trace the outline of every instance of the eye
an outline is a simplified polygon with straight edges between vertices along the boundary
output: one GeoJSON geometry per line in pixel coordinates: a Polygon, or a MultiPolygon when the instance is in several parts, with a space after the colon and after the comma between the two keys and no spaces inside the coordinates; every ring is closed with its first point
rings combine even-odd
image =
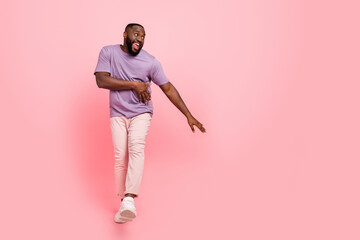
{"type": "Polygon", "coordinates": [[[141,38],[144,40],[144,37],[141,38]]]}
{"type": "Polygon", "coordinates": [[[138,35],[136,32],[135,34],[136,38],[138,35]]]}

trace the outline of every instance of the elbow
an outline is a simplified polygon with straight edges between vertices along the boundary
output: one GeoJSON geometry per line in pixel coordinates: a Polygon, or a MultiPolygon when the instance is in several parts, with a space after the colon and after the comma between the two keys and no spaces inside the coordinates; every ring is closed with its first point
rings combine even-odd
{"type": "Polygon", "coordinates": [[[96,78],[96,83],[99,89],[100,88],[104,88],[104,84],[101,78],[97,77],[96,78]]]}
{"type": "Polygon", "coordinates": [[[164,94],[167,96],[171,95],[172,91],[174,87],[170,82],[169,82],[165,84],[160,86],[164,94]]]}

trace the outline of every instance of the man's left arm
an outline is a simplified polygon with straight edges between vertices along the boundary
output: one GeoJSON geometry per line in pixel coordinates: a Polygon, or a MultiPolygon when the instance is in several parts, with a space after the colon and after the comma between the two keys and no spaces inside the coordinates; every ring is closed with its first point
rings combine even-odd
{"type": "Polygon", "coordinates": [[[194,118],[186,106],[180,95],[174,86],[169,82],[168,83],[161,85],[160,86],[161,89],[169,99],[186,117],[188,121],[188,123],[190,127],[193,132],[195,131],[194,126],[194,125],[198,127],[200,131],[204,133],[206,131],[202,124],[194,118]]]}

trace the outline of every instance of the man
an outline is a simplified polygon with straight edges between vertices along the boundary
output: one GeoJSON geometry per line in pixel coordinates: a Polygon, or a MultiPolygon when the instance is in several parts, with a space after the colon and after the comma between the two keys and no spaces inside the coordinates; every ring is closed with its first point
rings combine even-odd
{"type": "Polygon", "coordinates": [[[103,47],[99,55],[98,63],[95,70],[96,80],[98,87],[110,90],[110,121],[115,157],[115,176],[118,194],[122,201],[119,210],[116,214],[114,220],[117,223],[123,223],[133,220],[136,216],[136,211],[134,202],[134,198],[137,197],[143,172],[145,140],[153,113],[150,85],[151,81],[158,85],[170,100],[186,117],[191,130],[194,132],[194,124],[201,132],[205,132],[203,125],[194,118],[184,103],[175,87],[171,84],[165,75],[161,66],[160,62],[142,48],[144,44],[145,36],[145,32],[144,27],[136,23],[132,23],[127,25],[123,34],[123,45],[111,45],[103,47]]]}

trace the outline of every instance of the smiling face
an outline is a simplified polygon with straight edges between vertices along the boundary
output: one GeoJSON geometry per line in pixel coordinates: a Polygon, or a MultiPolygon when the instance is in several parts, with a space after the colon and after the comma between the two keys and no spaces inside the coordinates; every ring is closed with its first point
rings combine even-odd
{"type": "Polygon", "coordinates": [[[145,35],[145,31],[143,27],[135,25],[134,26],[127,28],[123,35],[124,37],[124,41],[126,45],[129,55],[130,53],[133,57],[134,56],[138,55],[142,48],[144,44],[145,35]]]}

